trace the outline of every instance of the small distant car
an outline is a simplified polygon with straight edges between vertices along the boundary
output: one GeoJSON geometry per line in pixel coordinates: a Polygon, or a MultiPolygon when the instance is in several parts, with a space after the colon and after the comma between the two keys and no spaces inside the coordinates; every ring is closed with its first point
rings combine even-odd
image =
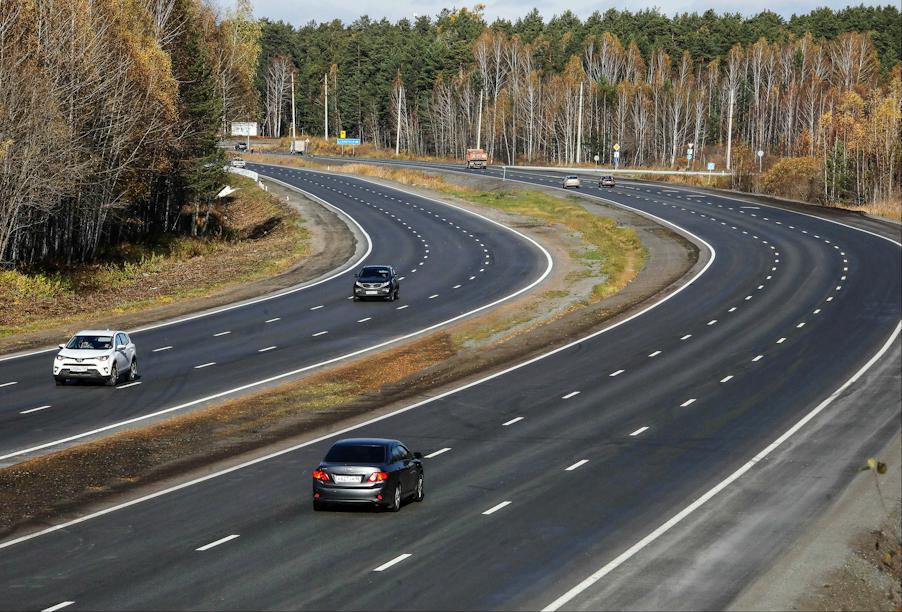
{"type": "Polygon", "coordinates": [[[138,360],[136,347],[126,332],[105,330],[83,330],[74,335],[68,343],[59,345],[60,350],[53,361],[53,375],[57,385],[62,385],[69,380],[84,379],[102,381],[113,387],[123,378],[130,381],[138,378],[138,360]]]}
{"type": "Polygon", "coordinates": [[[421,453],[411,451],[399,440],[375,438],[342,439],[334,443],[312,474],[313,506],[315,510],[323,510],[330,504],[362,504],[397,512],[406,498],[421,502],[424,498],[424,472],[421,453]]]}
{"type": "Polygon", "coordinates": [[[238,143],[234,145],[234,150],[237,151],[246,151],[248,147],[246,143],[238,143]]]}
{"type": "Polygon", "coordinates": [[[394,268],[387,265],[367,265],[362,268],[359,273],[355,274],[355,280],[352,294],[355,302],[367,298],[379,298],[390,301],[398,300],[400,296],[400,281],[394,268]]]}
{"type": "Polygon", "coordinates": [[[231,161],[231,166],[237,168],[245,168],[246,166],[246,161],[242,158],[236,158],[231,161]]]}
{"type": "Polygon", "coordinates": [[[600,187],[615,187],[615,181],[614,177],[609,175],[610,176],[602,176],[599,182],[600,187]]]}
{"type": "Polygon", "coordinates": [[[562,186],[564,189],[571,188],[581,188],[581,182],[579,177],[574,175],[564,177],[562,182],[562,186]]]}

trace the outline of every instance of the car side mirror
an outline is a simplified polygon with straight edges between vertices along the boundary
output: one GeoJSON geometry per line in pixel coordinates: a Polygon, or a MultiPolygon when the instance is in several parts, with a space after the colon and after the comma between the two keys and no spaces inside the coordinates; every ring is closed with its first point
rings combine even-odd
{"type": "Polygon", "coordinates": [[[116,346],[116,350],[119,351],[125,350],[127,347],[128,346],[124,344],[120,344],[116,346]]]}
{"type": "Polygon", "coordinates": [[[424,457],[422,453],[420,452],[414,452],[413,455],[415,459],[422,460],[424,457]]]}
{"type": "Polygon", "coordinates": [[[65,348],[65,344],[58,344],[58,348],[60,349],[64,349],[65,348]]]}

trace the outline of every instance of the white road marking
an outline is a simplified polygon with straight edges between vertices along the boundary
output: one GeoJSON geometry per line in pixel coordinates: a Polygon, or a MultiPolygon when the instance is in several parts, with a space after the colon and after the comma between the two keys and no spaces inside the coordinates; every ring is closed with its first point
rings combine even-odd
{"type": "Polygon", "coordinates": [[[409,307],[409,305],[407,305],[397,306],[396,310],[400,310],[405,309],[409,307]]]}
{"type": "Polygon", "coordinates": [[[738,309],[736,308],[738,307],[733,306],[735,307],[731,307],[728,311],[729,312],[733,312],[738,309]]]}
{"type": "Polygon", "coordinates": [[[217,363],[215,362],[210,362],[208,363],[203,364],[195,366],[194,365],[194,369],[200,369],[215,365],[217,363]]]}
{"type": "Polygon", "coordinates": [[[565,471],[572,471],[586,464],[590,460],[584,459],[578,461],[572,465],[566,468],[565,467],[565,471]]]}
{"type": "Polygon", "coordinates": [[[42,406],[21,411],[20,410],[20,414],[27,414],[43,410],[51,407],[51,405],[44,405],[42,406]]]}
{"type": "Polygon", "coordinates": [[[506,422],[502,423],[502,426],[509,426],[518,422],[522,420],[524,420],[525,417],[520,416],[522,417],[516,417],[506,422]]]}
{"type": "Polygon", "coordinates": [[[733,375],[729,375],[720,380],[720,383],[724,383],[729,381],[730,380],[734,377],[733,375]]]}
{"type": "Polygon", "coordinates": [[[750,295],[748,296],[746,296],[745,299],[747,301],[752,299],[752,296],[750,295]]]}
{"type": "Polygon", "coordinates": [[[140,381],[134,381],[126,384],[120,385],[115,388],[119,390],[135,386],[142,384],[142,382],[140,381]]]}
{"type": "Polygon", "coordinates": [[[817,315],[818,314],[822,311],[821,310],[820,308],[813,310],[813,314],[817,315]]]}
{"type": "Polygon", "coordinates": [[[372,571],[377,572],[381,572],[399,563],[412,556],[412,554],[404,553],[393,559],[373,569],[372,571]]]}
{"type": "Polygon", "coordinates": [[[804,327],[805,323],[806,322],[801,322],[795,327],[800,328],[804,327]]]}
{"type": "Polygon", "coordinates": [[[609,374],[609,377],[615,377],[619,375],[625,371],[626,370],[621,369],[619,370],[618,370],[609,374]]]}
{"type": "Polygon", "coordinates": [[[312,334],[313,337],[315,337],[323,335],[328,334],[328,331],[322,331],[312,334]]]}
{"type": "Polygon", "coordinates": [[[319,306],[311,307],[310,310],[312,311],[320,309],[324,307],[324,305],[317,305],[319,306]]]}
{"type": "Polygon", "coordinates": [[[461,287],[461,285],[459,284],[454,286],[453,285],[453,289],[457,289],[461,287]]]}
{"type": "Polygon", "coordinates": [[[484,515],[490,515],[507,506],[511,504],[511,501],[504,501],[481,513],[484,515]]]}
{"type": "Polygon", "coordinates": [[[696,398],[692,398],[684,402],[679,406],[681,407],[686,407],[692,404],[696,401],[696,398]]]}
{"type": "Polygon", "coordinates": [[[0,387],[5,387],[17,384],[19,382],[17,381],[11,381],[13,382],[9,382],[0,384],[0,387]]]}
{"type": "Polygon", "coordinates": [[[278,346],[272,345],[274,346],[270,346],[263,348],[262,348],[257,351],[261,353],[263,352],[267,352],[275,349],[278,346]]]}
{"type": "Polygon", "coordinates": [[[233,534],[210,543],[200,547],[194,550],[201,552],[208,550],[232,540],[236,539],[240,537],[238,534],[233,534]]]}
{"type": "Polygon", "coordinates": [[[775,343],[780,344],[784,343],[787,339],[786,337],[782,337],[775,343]]]}
{"type": "Polygon", "coordinates": [[[218,337],[230,334],[232,332],[228,331],[223,331],[225,332],[221,332],[214,334],[213,333],[213,337],[218,337]]]}
{"type": "Polygon", "coordinates": [[[707,323],[707,326],[709,326],[713,325],[717,323],[717,322],[716,318],[715,320],[712,320],[707,323]]]}
{"type": "Polygon", "coordinates": [[[66,607],[75,603],[74,601],[65,601],[50,607],[44,609],[40,612],[55,612],[66,607]]]}
{"type": "Polygon", "coordinates": [[[632,438],[639,435],[645,431],[649,429],[648,425],[640,428],[629,434],[632,438]]]}
{"type": "Polygon", "coordinates": [[[761,360],[763,357],[763,355],[759,354],[754,359],[753,357],[752,362],[756,362],[761,360]]]}
{"type": "Polygon", "coordinates": [[[158,348],[152,350],[152,352],[160,352],[172,349],[174,347],[170,346],[167,346],[158,348]]]}
{"type": "Polygon", "coordinates": [[[833,301],[833,296],[831,296],[826,299],[827,302],[833,301]]]}
{"type": "Polygon", "coordinates": [[[266,323],[270,323],[275,322],[281,320],[281,318],[279,317],[274,317],[276,318],[269,319],[264,322],[266,323]]]}
{"type": "Polygon", "coordinates": [[[568,399],[577,395],[580,394],[580,391],[574,391],[572,392],[567,394],[563,396],[562,395],[562,399],[568,399]]]}
{"type": "Polygon", "coordinates": [[[662,353],[662,351],[661,350],[657,350],[647,356],[651,358],[654,357],[662,353]]]}
{"type": "Polygon", "coordinates": [[[682,341],[686,340],[692,337],[692,334],[687,334],[683,336],[679,339],[682,341]]]}
{"type": "Polygon", "coordinates": [[[438,297],[440,295],[438,294],[434,294],[428,297],[430,298],[427,299],[433,299],[438,297]]]}
{"type": "Polygon", "coordinates": [[[367,317],[356,321],[359,323],[362,323],[368,321],[372,319],[372,317],[367,317]]]}
{"type": "Polygon", "coordinates": [[[451,450],[451,448],[450,447],[446,447],[433,452],[425,456],[424,458],[433,458],[438,456],[451,450]]]}

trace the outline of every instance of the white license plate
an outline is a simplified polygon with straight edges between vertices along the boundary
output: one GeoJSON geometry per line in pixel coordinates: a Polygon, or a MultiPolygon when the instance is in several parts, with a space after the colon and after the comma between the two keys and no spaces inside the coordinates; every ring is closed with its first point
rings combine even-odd
{"type": "Polygon", "coordinates": [[[337,483],[359,483],[362,478],[358,475],[334,475],[334,481],[337,483]]]}
{"type": "Polygon", "coordinates": [[[71,366],[70,369],[71,372],[86,372],[87,368],[83,366],[71,366]]]}
{"type": "Polygon", "coordinates": [[[378,292],[376,291],[366,291],[365,294],[368,295],[378,295],[378,292]]]}

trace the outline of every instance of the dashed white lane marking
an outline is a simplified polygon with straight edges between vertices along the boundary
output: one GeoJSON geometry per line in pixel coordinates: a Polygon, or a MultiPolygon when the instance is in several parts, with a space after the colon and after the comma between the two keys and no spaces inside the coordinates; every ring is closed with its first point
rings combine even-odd
{"type": "Polygon", "coordinates": [[[267,352],[273,350],[277,348],[277,346],[273,345],[274,346],[270,346],[263,348],[259,349],[258,352],[263,353],[263,352],[267,352]]]}
{"type": "Polygon", "coordinates": [[[315,337],[323,335],[328,334],[328,331],[322,331],[312,334],[313,337],[315,337]]]}
{"type": "Polygon", "coordinates": [[[728,382],[730,380],[735,376],[732,375],[727,375],[727,376],[720,380],[719,382],[722,383],[728,382]]]}
{"type": "Polygon", "coordinates": [[[821,310],[820,308],[813,310],[813,314],[817,315],[818,314],[822,311],[821,310]]]}
{"type": "Polygon", "coordinates": [[[686,340],[692,337],[692,334],[687,334],[683,336],[679,339],[682,341],[686,340]]]}
{"type": "Polygon", "coordinates": [[[567,394],[563,396],[562,395],[562,399],[568,399],[580,394],[580,391],[574,391],[572,392],[567,394]]]}
{"type": "Polygon", "coordinates": [[[74,601],[65,601],[50,607],[44,609],[40,612],[55,612],[59,610],[69,606],[75,603],[74,601]]]}
{"type": "Polygon", "coordinates": [[[681,407],[686,407],[692,404],[696,401],[696,398],[690,398],[690,399],[684,402],[679,406],[681,407]]]}
{"type": "Polygon", "coordinates": [[[717,320],[715,319],[710,321],[707,324],[707,326],[709,326],[713,325],[717,323],[717,320]]]}
{"type": "Polygon", "coordinates": [[[474,276],[470,276],[468,280],[475,280],[476,277],[474,276]]]}
{"type": "Polygon", "coordinates": [[[446,447],[444,448],[443,448],[426,455],[425,456],[424,458],[433,458],[438,456],[451,450],[451,447],[446,447]]]}
{"type": "Polygon", "coordinates": [[[8,382],[0,384],[0,388],[10,386],[17,384],[18,384],[18,381],[10,381],[12,382],[8,382]]]}
{"type": "Polygon", "coordinates": [[[393,559],[373,569],[372,571],[377,572],[381,572],[403,561],[412,556],[412,554],[408,553],[404,553],[393,559]]]}
{"type": "Polygon", "coordinates": [[[18,412],[21,414],[27,414],[47,409],[51,407],[51,405],[44,405],[42,406],[41,406],[25,410],[18,412]]]}
{"type": "Polygon", "coordinates": [[[745,299],[746,301],[751,300],[753,296],[749,295],[745,297],[745,299]]]}
{"type": "Polygon", "coordinates": [[[230,334],[232,332],[228,331],[223,331],[225,332],[221,332],[214,334],[213,333],[213,337],[218,337],[230,334]]]}
{"type": "Polygon", "coordinates": [[[481,513],[484,515],[490,515],[498,511],[511,504],[511,501],[504,501],[496,505],[481,513]]]}
{"type": "Polygon", "coordinates": [[[761,360],[764,357],[761,353],[754,358],[753,357],[752,362],[756,362],[761,360]]]}
{"type": "Polygon", "coordinates": [[[738,307],[733,306],[735,307],[731,307],[728,311],[729,312],[733,312],[738,309],[736,308],[738,307]]]}
{"type": "Polygon", "coordinates": [[[657,350],[647,356],[650,357],[654,357],[662,353],[662,351],[661,350],[657,350]]]}
{"type": "Polygon", "coordinates": [[[461,287],[461,285],[459,284],[454,286],[453,285],[453,289],[457,289],[461,287]]]}
{"type": "Polygon", "coordinates": [[[782,338],[778,339],[776,343],[779,344],[785,343],[784,342],[788,339],[785,337],[780,337],[782,338]]]}
{"type": "Polygon", "coordinates": [[[620,370],[616,370],[616,371],[609,374],[609,377],[615,377],[623,373],[626,370],[621,369],[620,370]]]}
{"type": "Polygon", "coordinates": [[[804,327],[806,323],[804,322],[799,322],[801,323],[797,324],[796,328],[800,328],[804,327]]]}
{"type": "Polygon", "coordinates": [[[142,384],[142,382],[140,381],[136,381],[117,386],[116,389],[119,390],[124,389],[142,384]]]}
{"type": "Polygon", "coordinates": [[[833,301],[833,296],[831,296],[826,299],[827,302],[833,301]]]}
{"type": "Polygon", "coordinates": [[[169,350],[173,348],[173,346],[169,345],[171,346],[166,346],[158,348],[152,350],[153,353],[169,350]]]}
{"type": "Polygon", "coordinates": [[[644,426],[640,428],[629,434],[630,436],[634,437],[639,435],[645,431],[649,429],[649,427],[648,426],[644,426]]]}
{"type": "Polygon", "coordinates": [[[240,537],[238,534],[233,534],[210,543],[200,547],[194,550],[201,552],[208,550],[225,543],[240,537]]]}
{"type": "Polygon", "coordinates": [[[281,320],[281,318],[279,317],[274,317],[276,318],[269,319],[264,322],[266,323],[270,323],[275,322],[281,320]]]}
{"type": "Polygon", "coordinates": [[[565,467],[565,471],[572,471],[586,464],[590,460],[584,459],[582,459],[573,464],[566,468],[565,467]]]}
{"type": "Polygon", "coordinates": [[[319,305],[317,306],[311,307],[310,310],[312,311],[320,309],[324,307],[324,305],[319,305]]]}
{"type": "Polygon", "coordinates": [[[430,298],[427,299],[433,299],[438,297],[440,295],[438,294],[434,294],[428,297],[430,298]]]}
{"type": "Polygon", "coordinates": [[[356,321],[359,323],[362,323],[368,321],[372,319],[372,317],[367,317],[356,321]]]}
{"type": "Polygon", "coordinates": [[[509,426],[518,422],[522,420],[524,420],[525,417],[520,416],[522,417],[516,417],[506,422],[502,423],[502,426],[509,426]]]}
{"type": "Polygon", "coordinates": [[[207,363],[195,366],[194,365],[194,369],[200,369],[212,366],[216,364],[216,362],[209,362],[207,363]]]}

